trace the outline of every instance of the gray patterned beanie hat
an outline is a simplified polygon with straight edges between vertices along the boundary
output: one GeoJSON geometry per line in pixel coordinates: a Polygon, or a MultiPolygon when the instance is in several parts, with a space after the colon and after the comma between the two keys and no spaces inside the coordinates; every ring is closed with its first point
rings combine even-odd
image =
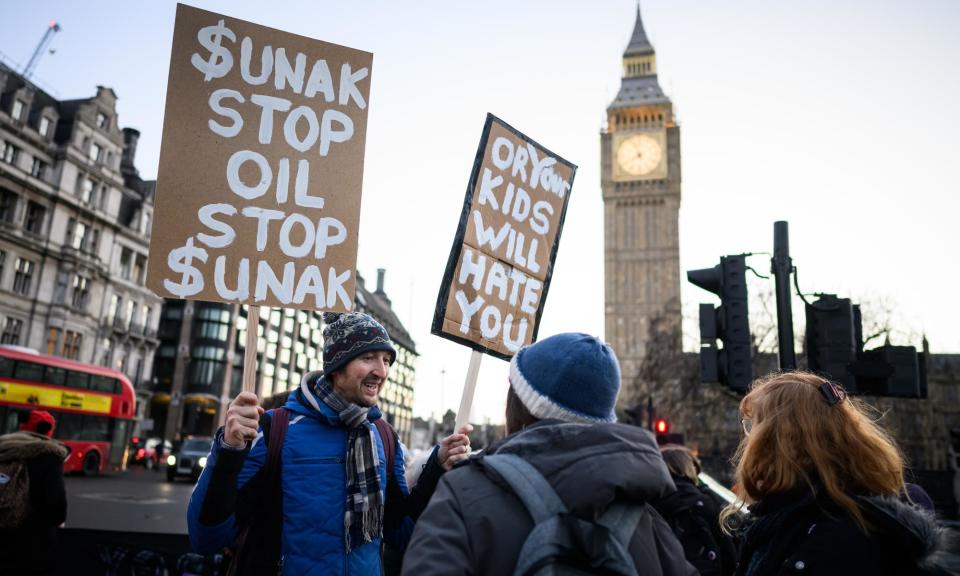
{"type": "Polygon", "coordinates": [[[391,353],[391,364],[396,358],[396,351],[385,328],[371,316],[358,312],[342,313],[324,312],[323,317],[326,326],[323,332],[323,371],[328,375],[342,367],[358,356],[369,351],[385,351],[391,353]]]}

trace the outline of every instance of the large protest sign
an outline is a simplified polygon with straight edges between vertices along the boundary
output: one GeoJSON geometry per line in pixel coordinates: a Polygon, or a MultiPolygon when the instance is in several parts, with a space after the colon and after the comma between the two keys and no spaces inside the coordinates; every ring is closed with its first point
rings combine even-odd
{"type": "Polygon", "coordinates": [[[507,360],[521,347],[535,341],[551,278],[576,166],[557,156],[493,115],[488,114],[468,186],[458,229],[438,298],[431,332],[478,350],[507,360]]]}
{"type": "Polygon", "coordinates": [[[352,309],[372,54],[300,36],[179,4],[177,10],[167,94],[147,285],[160,296],[261,305],[346,311],[352,309]]]}

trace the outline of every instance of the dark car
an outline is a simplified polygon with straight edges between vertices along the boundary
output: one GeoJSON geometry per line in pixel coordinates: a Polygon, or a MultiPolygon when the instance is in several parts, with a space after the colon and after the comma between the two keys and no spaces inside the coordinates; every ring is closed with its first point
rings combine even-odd
{"type": "Polygon", "coordinates": [[[186,476],[196,481],[206,464],[207,458],[211,447],[212,439],[208,437],[187,438],[180,447],[173,452],[167,459],[167,480],[172,482],[178,477],[186,476]]]}

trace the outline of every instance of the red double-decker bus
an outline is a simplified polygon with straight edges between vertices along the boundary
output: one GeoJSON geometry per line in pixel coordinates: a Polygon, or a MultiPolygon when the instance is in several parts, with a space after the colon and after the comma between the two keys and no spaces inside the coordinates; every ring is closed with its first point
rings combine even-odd
{"type": "Polygon", "coordinates": [[[27,350],[0,346],[0,433],[9,433],[17,430],[29,411],[36,409],[49,411],[56,419],[54,437],[72,449],[64,465],[65,472],[79,471],[91,475],[106,470],[119,470],[125,466],[126,449],[130,437],[135,411],[135,394],[133,386],[122,373],[107,368],[40,354],[27,350]]]}

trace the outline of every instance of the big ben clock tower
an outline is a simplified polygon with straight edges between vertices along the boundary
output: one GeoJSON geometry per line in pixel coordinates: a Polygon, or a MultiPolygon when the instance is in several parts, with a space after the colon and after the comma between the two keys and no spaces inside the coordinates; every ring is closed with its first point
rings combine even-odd
{"type": "MultiPolygon", "coordinates": [[[[658,319],[657,327],[663,331],[660,338],[673,338],[679,348],[680,293],[678,221],[681,190],[680,133],[673,114],[672,103],[658,84],[656,54],[645,33],[638,6],[634,30],[623,56],[622,82],[616,98],[608,107],[606,128],[601,135],[602,189],[604,203],[605,255],[605,338],[614,348],[621,362],[623,391],[629,392],[636,386],[638,373],[651,337],[651,321],[658,319]]],[[[631,394],[620,394],[627,402],[631,394]]]]}

